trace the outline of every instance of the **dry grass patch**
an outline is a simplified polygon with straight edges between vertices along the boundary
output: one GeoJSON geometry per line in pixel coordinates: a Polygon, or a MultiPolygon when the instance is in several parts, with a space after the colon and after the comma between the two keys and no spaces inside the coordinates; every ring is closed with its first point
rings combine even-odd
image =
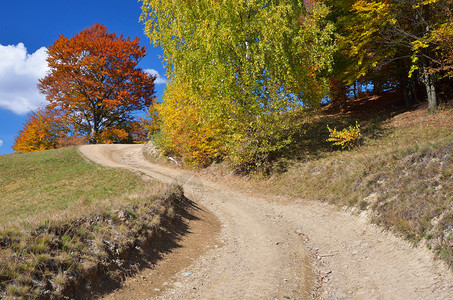
{"type": "Polygon", "coordinates": [[[309,130],[299,143],[274,164],[274,171],[268,178],[257,174],[241,177],[231,176],[232,172],[223,164],[214,165],[200,172],[211,179],[238,186],[243,189],[263,193],[323,201],[342,206],[356,207],[360,210],[368,210],[374,222],[416,243],[423,242],[451,265],[453,265],[453,109],[447,107],[434,114],[429,113],[422,107],[411,111],[395,111],[369,116],[359,121],[363,133],[360,147],[347,151],[342,151],[326,142],[328,135],[327,124],[343,128],[355,123],[356,119],[348,115],[320,115],[314,118],[309,130]]]}
{"type": "Polygon", "coordinates": [[[140,200],[132,198],[130,204],[119,209],[108,210],[79,217],[66,219],[61,218],[57,221],[43,220],[41,224],[33,228],[11,228],[0,231],[0,298],[11,299],[21,298],[30,299],[53,299],[73,296],[82,292],[78,287],[84,280],[95,281],[100,277],[124,277],[124,272],[110,272],[114,270],[122,270],[130,253],[152,239],[158,238],[161,232],[179,219],[175,211],[183,206],[184,198],[181,188],[175,187],[165,193],[158,196],[154,194],[143,194],[140,200]]]}
{"type": "Polygon", "coordinates": [[[403,236],[416,243],[423,240],[450,264],[453,264],[453,124],[453,109],[447,109],[434,114],[429,114],[422,110],[407,112],[392,118],[380,124],[384,134],[377,138],[373,136],[365,136],[362,147],[348,151],[334,151],[317,159],[296,163],[285,173],[275,175],[267,180],[254,182],[265,192],[325,201],[339,205],[355,206],[363,210],[368,209],[372,216],[373,221],[403,236]]]}

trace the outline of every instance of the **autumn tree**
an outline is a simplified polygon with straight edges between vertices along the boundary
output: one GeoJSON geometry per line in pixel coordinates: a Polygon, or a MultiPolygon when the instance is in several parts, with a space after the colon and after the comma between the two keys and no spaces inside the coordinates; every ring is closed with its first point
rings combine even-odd
{"type": "Polygon", "coordinates": [[[433,59],[433,63],[430,67],[430,72],[439,74],[443,77],[453,77],[453,0],[446,0],[441,2],[438,9],[442,12],[437,14],[437,16],[441,15],[444,17],[439,19],[440,21],[438,26],[431,31],[431,34],[428,39],[434,46],[432,51],[438,54],[433,59]]]}
{"type": "Polygon", "coordinates": [[[396,83],[400,86],[407,104],[410,104],[410,91],[412,83],[421,82],[425,87],[430,110],[436,110],[438,103],[436,93],[435,82],[439,72],[447,70],[443,67],[448,60],[448,34],[451,24],[452,0],[396,0],[392,1],[378,0],[355,0],[351,1],[333,0],[327,0],[328,4],[332,6],[332,12],[329,17],[337,25],[338,49],[336,56],[334,77],[345,85],[351,84],[361,78],[370,78],[375,80],[374,84],[380,84],[384,81],[396,83]]]}
{"type": "Polygon", "coordinates": [[[43,106],[30,113],[26,121],[22,130],[21,129],[15,139],[15,142],[12,148],[17,151],[24,152],[29,152],[54,149],[84,144],[86,142],[86,138],[77,133],[74,129],[73,125],[68,120],[64,112],[56,108],[52,108],[49,106],[43,106]]]}
{"type": "MultiPolygon", "coordinates": [[[[181,155],[185,164],[190,165],[206,166],[211,162],[212,158],[218,156],[221,151],[221,144],[222,128],[217,126],[209,120],[203,120],[200,106],[196,105],[197,97],[188,88],[187,84],[181,83],[168,86],[162,102],[155,105],[156,110],[159,112],[157,121],[160,122],[160,131],[153,137],[167,153],[181,155]]],[[[152,119],[149,127],[150,130],[156,129],[153,125],[152,119]]],[[[150,114],[154,113],[154,106],[150,110],[150,114]]]]}
{"type": "MultiPolygon", "coordinates": [[[[170,84],[166,88],[164,100],[160,108],[166,116],[162,118],[164,130],[170,126],[166,122],[185,112],[193,118],[190,124],[184,118],[178,128],[194,132],[202,146],[207,141],[215,141],[218,149],[212,152],[208,143],[204,151],[196,152],[205,155],[226,155],[239,165],[257,166],[268,160],[272,153],[281,149],[288,143],[288,137],[277,133],[286,131],[287,124],[280,122],[285,112],[296,109],[316,107],[327,93],[328,85],[322,73],[330,67],[334,47],[331,36],[334,27],[324,19],[328,12],[328,8],[318,2],[297,0],[283,0],[270,2],[237,0],[223,1],[171,1],[143,0],[142,19],[145,23],[145,32],[155,45],[163,47],[164,59],[170,84]],[[175,97],[173,90],[185,90],[185,97],[175,97]],[[275,133],[275,139],[268,139],[270,131],[275,133]]],[[[173,139],[173,135],[164,135],[166,139],[173,139]]]]}
{"type": "Polygon", "coordinates": [[[389,28],[392,35],[394,43],[398,46],[410,49],[411,67],[409,71],[409,77],[416,73],[421,79],[426,91],[429,108],[430,112],[436,110],[438,106],[438,99],[436,89],[436,74],[430,71],[438,58],[444,54],[435,50],[436,46],[436,42],[431,39],[433,32],[439,29],[446,21],[447,13],[452,11],[451,1],[445,0],[394,0],[389,8],[392,16],[391,23],[393,24],[389,28]]]}
{"type": "Polygon", "coordinates": [[[64,126],[62,126],[59,114],[54,110],[46,108],[41,108],[32,112],[24,125],[24,127],[19,133],[15,140],[14,144],[12,148],[17,151],[24,152],[29,152],[53,149],[57,148],[58,140],[65,132],[64,126]]]}
{"type": "Polygon", "coordinates": [[[48,48],[48,63],[50,70],[46,77],[40,80],[38,87],[41,93],[45,94],[51,108],[57,108],[64,112],[66,117],[73,126],[76,132],[89,137],[91,141],[123,141],[128,140],[131,125],[136,120],[132,112],[148,108],[153,98],[155,77],[149,75],[137,66],[140,60],[146,53],[146,48],[139,45],[138,37],[133,40],[108,32],[105,26],[96,24],[69,38],[62,35],[48,48]]]}

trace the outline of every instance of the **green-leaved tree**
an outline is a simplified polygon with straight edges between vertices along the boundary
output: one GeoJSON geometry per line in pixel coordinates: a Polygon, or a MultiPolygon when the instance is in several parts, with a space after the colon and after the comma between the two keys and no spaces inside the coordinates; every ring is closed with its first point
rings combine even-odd
{"type": "MultiPolygon", "coordinates": [[[[330,68],[334,46],[332,39],[333,25],[324,21],[329,9],[320,3],[297,0],[264,1],[238,0],[210,1],[206,0],[176,1],[143,0],[142,15],[146,32],[153,44],[164,48],[164,60],[170,83],[166,90],[162,107],[166,105],[166,97],[173,97],[168,102],[183,114],[186,109],[198,127],[213,129],[208,138],[220,145],[222,151],[191,151],[191,153],[214,153],[228,156],[237,166],[255,168],[265,164],[277,152],[290,143],[291,125],[286,122],[285,114],[297,110],[317,106],[328,91],[328,85],[322,73],[330,68]],[[168,89],[175,89],[181,85],[190,96],[183,97],[179,94],[177,101],[174,94],[168,89]]],[[[160,110],[162,123],[178,120],[173,113],[171,118],[165,115],[169,108],[160,110]]],[[[173,135],[167,133],[160,135],[168,138],[173,135]]]]}

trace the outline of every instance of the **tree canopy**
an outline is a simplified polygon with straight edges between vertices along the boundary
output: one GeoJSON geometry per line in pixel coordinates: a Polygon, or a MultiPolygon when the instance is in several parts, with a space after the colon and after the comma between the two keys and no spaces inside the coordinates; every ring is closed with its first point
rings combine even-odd
{"type": "Polygon", "coordinates": [[[59,123],[58,117],[55,111],[45,108],[41,108],[31,113],[23,128],[15,139],[15,143],[12,147],[15,151],[28,152],[55,149],[58,142],[58,135],[64,133],[59,123]]]}
{"type": "Polygon", "coordinates": [[[360,79],[367,78],[376,86],[383,84],[397,85],[402,91],[407,105],[411,104],[409,93],[413,86],[422,83],[425,88],[430,110],[437,109],[438,102],[435,86],[436,80],[448,75],[448,71],[451,67],[451,51],[447,42],[451,40],[452,16],[452,0],[396,0],[392,1],[378,0],[356,0],[352,1],[332,0],[325,0],[333,8],[329,17],[337,26],[336,31],[337,35],[338,51],[336,56],[334,77],[345,85],[349,85],[360,79]]]}
{"type": "Polygon", "coordinates": [[[171,1],[143,0],[142,19],[145,23],[145,31],[155,45],[163,47],[165,64],[170,83],[167,87],[159,112],[163,124],[161,137],[168,139],[176,134],[171,131],[177,127],[188,134],[196,128],[201,140],[194,143],[190,151],[175,147],[184,153],[193,153],[185,157],[194,160],[208,161],[218,155],[227,154],[235,163],[243,165],[255,165],[263,163],[270,154],[284,147],[290,137],[285,134],[288,124],[279,124],[274,121],[290,110],[306,108],[317,106],[328,90],[327,81],[321,74],[330,68],[334,47],[332,40],[333,25],[324,19],[329,9],[320,3],[295,0],[285,0],[268,2],[235,0],[223,1],[171,1]],[[178,112],[183,115],[189,112],[192,119],[191,124],[184,118],[184,124],[172,126],[165,122],[179,122],[178,112]],[[204,147],[206,139],[217,144],[217,151],[210,151],[208,146],[204,147]],[[274,132],[276,137],[272,142],[264,132],[274,132]],[[172,90],[185,90],[183,95],[172,90]],[[248,151],[236,151],[241,147],[248,151]]]}
{"type": "Polygon", "coordinates": [[[51,71],[39,82],[38,87],[41,93],[45,94],[51,108],[56,108],[64,113],[66,118],[75,131],[85,136],[89,136],[92,141],[119,141],[128,139],[130,128],[135,119],[133,111],[146,109],[152,102],[154,91],[154,77],[144,72],[137,64],[146,53],[146,48],[139,45],[138,37],[133,40],[107,32],[106,27],[100,24],[96,24],[69,38],[62,35],[48,48],[48,63],[51,71]]]}

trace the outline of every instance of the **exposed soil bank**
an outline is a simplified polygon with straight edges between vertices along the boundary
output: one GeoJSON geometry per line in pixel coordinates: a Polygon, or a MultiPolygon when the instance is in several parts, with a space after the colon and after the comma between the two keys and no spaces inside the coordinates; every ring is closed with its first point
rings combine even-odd
{"type": "MultiPolygon", "coordinates": [[[[172,247],[170,251],[161,252],[159,259],[152,264],[146,266],[133,276],[128,276],[120,287],[115,287],[114,291],[107,294],[100,298],[105,300],[142,299],[153,298],[165,292],[168,287],[171,277],[180,273],[191,265],[197,258],[208,250],[217,247],[221,245],[217,239],[220,229],[220,222],[212,213],[202,208],[194,208],[189,210],[189,213],[183,217],[183,221],[187,228],[184,234],[179,236],[176,242],[176,247],[172,247]]],[[[186,276],[190,275],[187,272],[186,276]]]]}

